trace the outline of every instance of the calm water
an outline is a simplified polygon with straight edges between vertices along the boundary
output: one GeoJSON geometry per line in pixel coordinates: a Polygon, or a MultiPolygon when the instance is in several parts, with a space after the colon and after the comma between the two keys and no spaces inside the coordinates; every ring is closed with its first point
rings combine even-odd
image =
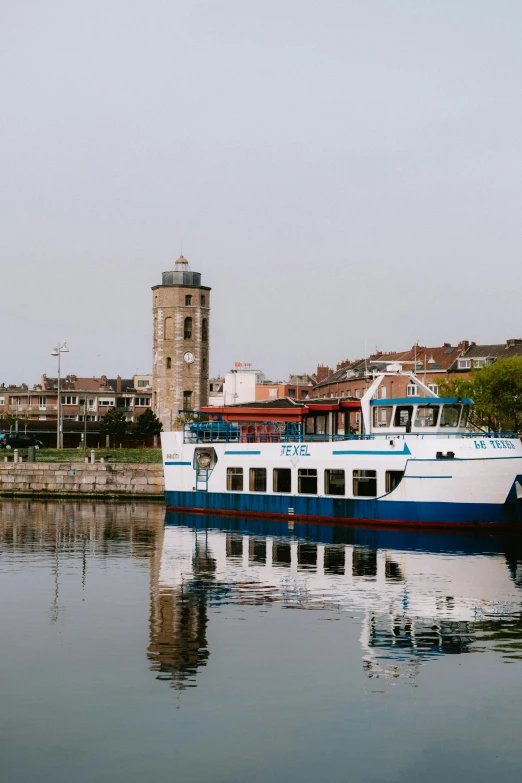
{"type": "Polygon", "coordinates": [[[347,528],[168,515],[157,505],[2,502],[0,517],[0,780],[4,783],[110,781],[168,783],[235,783],[335,781],[514,781],[522,775],[522,545],[516,538],[366,531],[347,528]]]}

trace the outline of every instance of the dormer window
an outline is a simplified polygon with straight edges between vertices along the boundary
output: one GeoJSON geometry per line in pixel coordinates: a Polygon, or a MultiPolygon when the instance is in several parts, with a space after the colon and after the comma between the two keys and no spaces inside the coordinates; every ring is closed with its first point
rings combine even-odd
{"type": "Polygon", "coordinates": [[[459,359],[458,364],[458,368],[466,370],[471,368],[471,360],[469,359],[459,359]]]}

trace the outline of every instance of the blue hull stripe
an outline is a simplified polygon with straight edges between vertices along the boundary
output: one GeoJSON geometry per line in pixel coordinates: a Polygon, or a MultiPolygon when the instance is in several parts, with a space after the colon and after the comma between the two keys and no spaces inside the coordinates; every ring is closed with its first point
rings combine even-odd
{"type": "Polygon", "coordinates": [[[186,509],[245,516],[288,517],[289,509],[293,509],[292,516],[320,520],[354,521],[361,523],[373,523],[380,522],[398,525],[432,526],[476,526],[496,524],[511,526],[520,525],[522,530],[522,502],[516,500],[509,494],[505,504],[456,503],[434,502],[390,501],[375,499],[356,499],[283,495],[228,493],[168,491],[164,494],[168,509],[186,509]]]}
{"type": "Polygon", "coordinates": [[[193,463],[190,462],[176,461],[165,462],[166,467],[167,466],[189,466],[193,463]]]}
{"type": "Polygon", "coordinates": [[[248,450],[242,451],[235,451],[227,450],[223,453],[226,455],[260,455],[261,451],[248,450]]]}
{"type": "Polygon", "coordinates": [[[381,450],[334,450],[332,455],[363,455],[367,456],[380,455],[390,456],[394,455],[398,456],[411,455],[411,452],[407,444],[404,444],[402,450],[396,452],[391,446],[389,451],[381,450]]]}

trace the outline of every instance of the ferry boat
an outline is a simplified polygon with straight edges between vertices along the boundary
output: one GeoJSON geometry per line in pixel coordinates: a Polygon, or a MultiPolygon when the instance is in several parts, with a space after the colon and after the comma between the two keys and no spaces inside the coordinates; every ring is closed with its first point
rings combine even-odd
{"type": "Polygon", "coordinates": [[[415,375],[391,368],[377,375],[362,398],[332,398],[299,402],[288,399],[285,407],[277,400],[263,405],[230,406],[226,409],[205,409],[211,420],[190,422],[179,432],[161,433],[167,510],[188,510],[236,515],[395,526],[438,527],[463,526],[471,527],[498,526],[522,530],[522,444],[517,434],[470,432],[467,428],[471,399],[441,398],[415,375]],[[406,375],[417,388],[419,396],[383,399],[378,390],[385,378],[406,375]],[[361,432],[353,432],[350,423],[357,413],[361,432]]]}

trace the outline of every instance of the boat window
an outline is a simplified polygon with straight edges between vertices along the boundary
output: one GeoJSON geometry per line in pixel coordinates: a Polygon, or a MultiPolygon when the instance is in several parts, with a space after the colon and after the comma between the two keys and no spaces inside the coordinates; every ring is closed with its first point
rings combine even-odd
{"type": "Polygon", "coordinates": [[[273,491],[276,493],[291,493],[291,469],[287,468],[274,468],[273,473],[273,491]]]}
{"type": "Polygon", "coordinates": [[[313,434],[315,431],[315,420],[313,416],[308,416],[305,421],[305,432],[309,434],[313,434]]]}
{"type": "Polygon", "coordinates": [[[390,492],[396,488],[400,482],[404,474],[404,471],[386,471],[385,478],[385,489],[386,493],[390,492]]]}
{"type": "Polygon", "coordinates": [[[464,428],[465,427],[467,426],[469,415],[470,410],[470,406],[468,405],[463,405],[462,408],[462,412],[460,422],[460,427],[464,428]]]}
{"type": "Polygon", "coordinates": [[[257,492],[266,492],[266,488],[267,480],[266,478],[267,472],[265,468],[250,468],[250,491],[257,492]]]}
{"type": "Polygon", "coordinates": [[[443,407],[441,419],[440,424],[441,427],[457,427],[458,425],[461,405],[444,405],[443,407]]]}
{"type": "Polygon", "coordinates": [[[375,470],[353,470],[353,495],[356,497],[377,497],[377,479],[375,470]]]}
{"type": "Polygon", "coordinates": [[[392,413],[392,406],[375,406],[373,409],[373,424],[374,428],[383,427],[389,427],[390,425],[392,413]]]}
{"type": "Polygon", "coordinates": [[[317,434],[325,434],[326,432],[326,422],[327,418],[325,415],[321,415],[316,417],[316,425],[315,423],[316,430],[315,430],[317,434]]]}
{"type": "Polygon", "coordinates": [[[325,495],[334,495],[345,496],[345,470],[325,470],[325,495]]]}
{"type": "Polygon", "coordinates": [[[298,492],[301,494],[317,494],[317,469],[298,469],[298,492]]]}
{"type": "Polygon", "coordinates": [[[394,425],[404,427],[410,427],[412,419],[413,411],[413,406],[397,406],[395,413],[394,425]]]}
{"type": "Polygon", "coordinates": [[[239,468],[229,467],[227,470],[227,491],[243,491],[243,468],[239,468]]]}
{"type": "Polygon", "coordinates": [[[439,410],[440,406],[436,405],[434,406],[418,406],[416,411],[415,426],[418,427],[433,427],[437,425],[439,410]]]}

